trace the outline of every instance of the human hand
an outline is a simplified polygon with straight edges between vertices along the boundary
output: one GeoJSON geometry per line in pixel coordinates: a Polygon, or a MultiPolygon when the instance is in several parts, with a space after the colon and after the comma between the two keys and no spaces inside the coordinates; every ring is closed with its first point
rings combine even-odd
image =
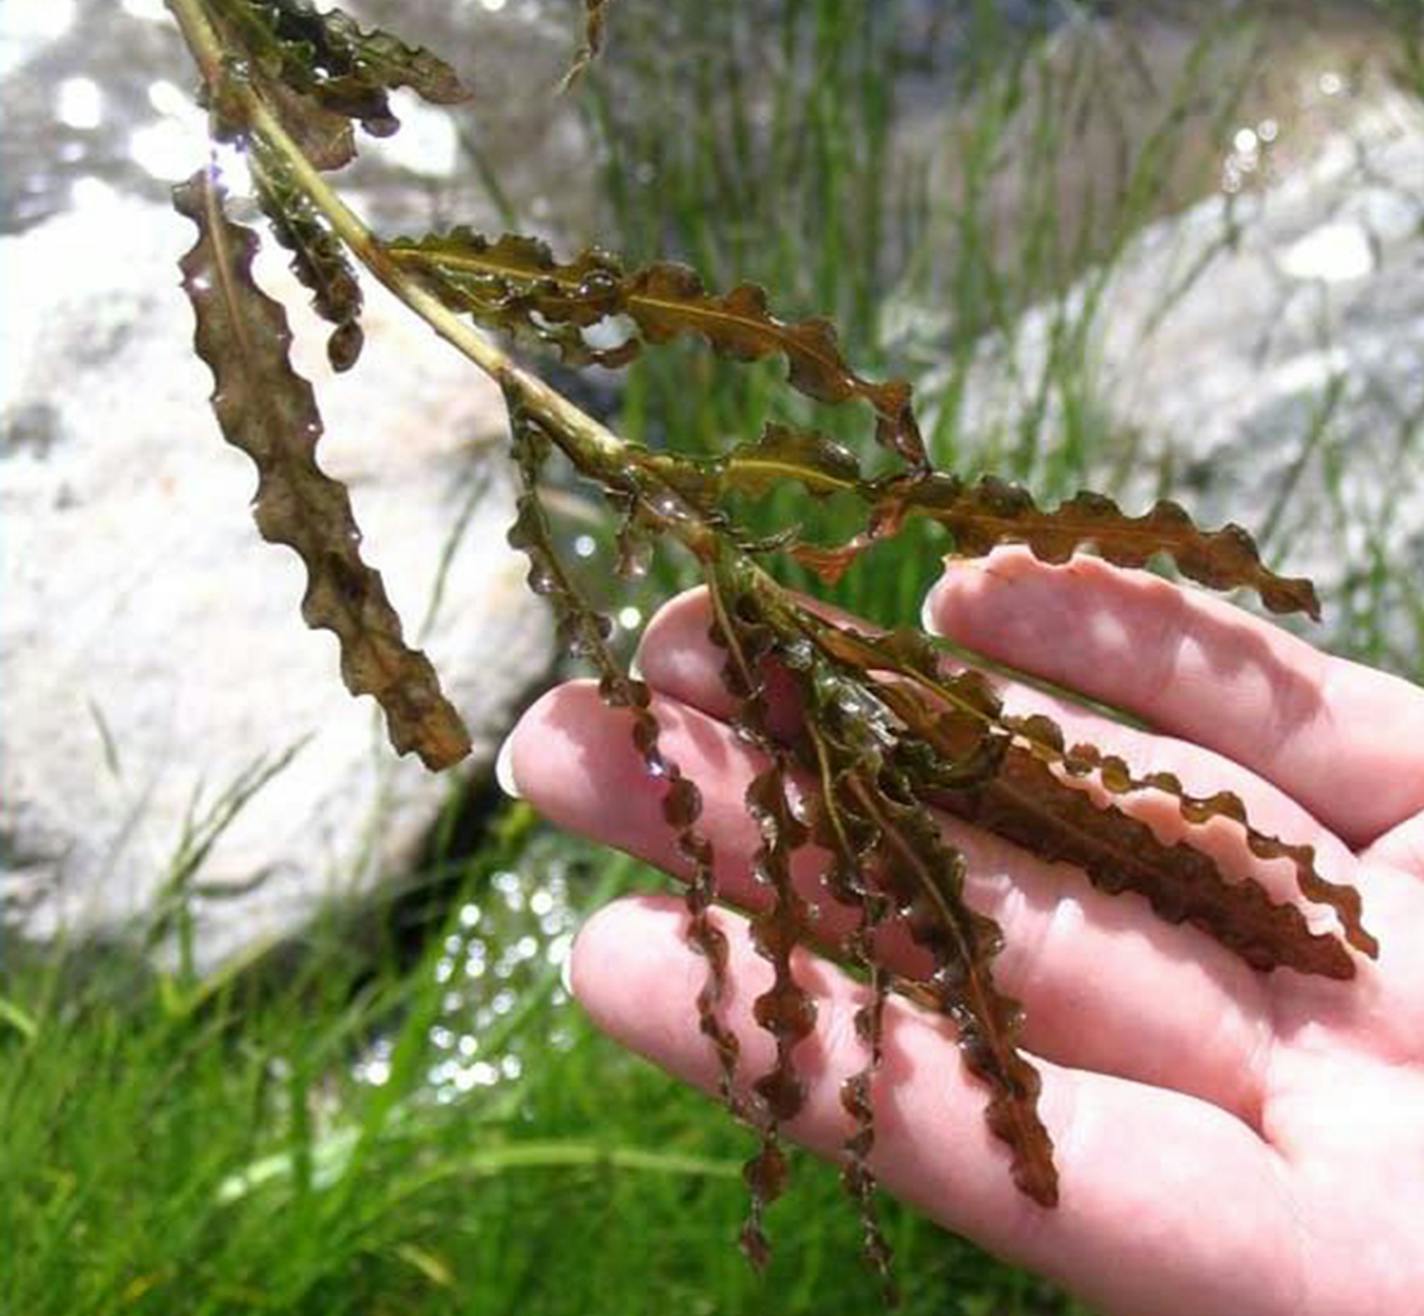
{"type": "MultiPolygon", "coordinates": [[[[1069,737],[1121,755],[1140,772],[1171,770],[1194,793],[1235,790],[1260,830],[1315,846],[1321,874],[1357,887],[1382,951],[1345,982],[1252,969],[1201,931],[1162,923],[1139,896],[1107,896],[1069,866],[1048,864],[950,817],[942,827],[968,859],[967,900],[1004,927],[994,977],[1028,1012],[1022,1040],[1044,1078],[1040,1110],[1055,1144],[1062,1201],[1045,1211],[1012,1186],[1007,1152],[982,1119],[986,1092],[962,1066],[949,1023],[896,998],[887,1007],[873,1167],[883,1186],[989,1250],[1059,1281],[1105,1314],[1137,1316],[1399,1316],[1424,1312],[1424,962],[1415,945],[1424,937],[1424,690],[1330,656],[1218,599],[1086,557],[1053,568],[1011,548],[949,570],[925,606],[929,627],[989,657],[1138,714],[1155,732],[1126,728],[1026,687],[1003,688],[1010,711],[1050,711],[1069,737]]],[[[554,822],[684,875],[651,781],[629,739],[627,714],[603,706],[591,682],[571,682],[543,697],[511,737],[509,767],[520,792],[554,822]]],[[[718,1067],[691,1005],[707,969],[681,935],[685,917],[675,897],[622,899],[589,920],[573,948],[573,990],[602,1029],[683,1079],[713,1091],[718,1067]]],[[[721,891],[740,906],[759,902],[749,863],[759,840],[742,800],[760,757],[735,737],[703,594],[673,599],[649,625],[639,656],[669,754],[700,787],[721,891]]],[[[817,1030],[795,1053],[809,1098],[787,1134],[831,1158],[849,1131],[837,1089],[865,1061],[852,1022],[865,990],[833,966],[803,954],[797,978],[818,1000],[817,1030]]],[[[750,1004],[770,980],[738,914],[720,913],[731,944],[726,1016],[743,1041],[741,1072],[750,1078],[770,1067],[771,1038],[751,1022],[750,1004]]],[[[1293,898],[1289,865],[1254,860],[1227,820],[1190,830],[1230,873],[1255,876],[1279,899],[1293,898]]],[[[1170,799],[1150,793],[1117,800],[1169,842],[1188,830],[1170,799]]],[[[797,853],[797,882],[832,930],[848,915],[822,894],[816,853],[797,853]]],[[[1304,905],[1312,929],[1331,927],[1331,911],[1304,905]]]]}

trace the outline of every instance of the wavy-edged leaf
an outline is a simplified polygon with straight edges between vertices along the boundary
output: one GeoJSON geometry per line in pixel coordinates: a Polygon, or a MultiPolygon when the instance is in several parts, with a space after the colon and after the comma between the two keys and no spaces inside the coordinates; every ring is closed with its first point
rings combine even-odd
{"type": "Polygon", "coordinates": [[[770,1257],[761,1217],[766,1205],[782,1192],[786,1174],[778,1137],[778,1126],[796,1117],[804,1105],[806,1085],[795,1069],[792,1052],[812,1032],[817,1012],[811,995],[796,982],[791,965],[792,952],[805,938],[810,925],[810,909],[792,884],[790,864],[793,853],[807,842],[809,831],[795,815],[786,793],[786,765],[778,755],[751,783],[746,794],[747,807],[763,838],[752,863],[755,877],[769,890],[772,900],[751,919],[753,946],[773,968],[773,983],[753,1004],[755,1021],[773,1037],[776,1050],[772,1068],[756,1079],[752,1087],[766,1107],[762,1147],[746,1168],[746,1180],[751,1190],[752,1212],[742,1233],[742,1244],[752,1262],[762,1269],[770,1257]]]}
{"type": "MultiPolygon", "coordinates": [[[[201,91],[198,100],[209,111],[209,131],[216,140],[244,146],[253,139],[249,101],[241,92],[252,91],[259,93],[303,157],[317,169],[327,171],[339,170],[356,156],[355,134],[352,122],[345,116],[327,109],[311,97],[288,86],[276,75],[268,77],[258,59],[230,59],[223,67],[220,76],[201,91]]],[[[246,50],[243,38],[224,26],[224,41],[235,49],[246,50]]]]}
{"type": "Polygon", "coordinates": [[[860,465],[852,451],[817,430],[813,430],[768,421],[758,439],[740,444],[715,457],[697,460],[670,453],[638,450],[635,460],[709,513],[732,491],[757,499],[788,482],[798,482],[815,498],[827,498],[839,492],[854,491],[863,485],[860,465]]]}
{"type": "Polygon", "coordinates": [[[792,970],[792,950],[809,938],[812,910],[792,883],[791,857],[809,841],[810,831],[793,808],[788,792],[789,755],[773,738],[768,723],[764,663],[776,637],[739,591],[741,578],[719,554],[706,563],[705,576],[714,617],[710,636],[728,654],[721,677],[737,703],[732,722],[739,736],[767,756],[767,766],[751,781],[744,796],[748,812],[757,825],[762,840],[753,858],[753,875],[769,894],[768,903],[753,915],[749,929],[755,950],[772,966],[773,983],[753,1004],[754,1019],[772,1036],[776,1050],[771,1068],[753,1082],[762,1139],[758,1153],[746,1164],[744,1175],[750,1194],[750,1212],[739,1239],[744,1252],[759,1270],[769,1262],[770,1250],[763,1223],[766,1206],[782,1193],[789,1170],[778,1137],[781,1125],[797,1116],[804,1104],[806,1088],[795,1067],[793,1050],[811,1034],[817,1016],[814,999],[797,981],[792,970]]]}
{"type": "MultiPolygon", "coordinates": [[[[470,98],[451,66],[426,49],[409,46],[382,30],[364,30],[339,8],[320,12],[307,0],[219,0],[218,16],[234,42],[247,52],[257,76],[286,93],[276,98],[286,126],[305,136],[326,117],[320,136],[335,144],[330,119],[355,120],[374,136],[387,137],[399,129],[399,121],[390,109],[388,91],[405,86],[429,102],[450,106],[470,98]]],[[[355,155],[347,127],[349,150],[334,149],[311,158],[321,168],[337,168],[355,155]]]]}
{"type": "Polygon", "coordinates": [[[719,353],[748,362],[780,353],[787,358],[791,386],[817,401],[836,404],[859,398],[871,404],[880,419],[880,439],[914,466],[922,466],[926,458],[911,408],[911,388],[905,380],[871,382],[854,372],[840,351],[834,326],[824,318],[814,317],[795,322],[782,321],[770,313],[764,288],[747,282],[722,295],[709,293],[694,270],[674,263],[658,263],[630,275],[624,309],[650,343],[661,343],[686,334],[700,335],[719,353]]]}
{"type": "Polygon", "coordinates": [[[1145,823],[1061,780],[1046,764],[1024,749],[1009,749],[999,774],[992,780],[955,789],[935,789],[925,794],[930,803],[1011,841],[1048,862],[1066,862],[1082,869],[1097,888],[1113,895],[1130,890],[1146,897],[1154,912],[1167,923],[1194,925],[1261,972],[1281,967],[1336,979],[1349,979],[1355,972],[1354,962],[1337,937],[1311,932],[1300,910],[1293,904],[1275,902],[1254,878],[1225,882],[1210,857],[1182,842],[1164,846],[1145,823]]]}
{"type": "Polygon", "coordinates": [[[707,976],[695,1002],[700,1024],[718,1059],[721,1095],[730,1110],[740,1114],[741,1106],[734,1087],[740,1048],[738,1037],[719,1017],[719,1005],[725,993],[728,946],[725,935],[708,913],[715,898],[714,855],[712,844],[697,826],[703,808],[699,789],[660,748],[661,727],[652,711],[649,686],[625,673],[607,644],[611,624],[584,601],[556,551],[536,483],[549,447],[549,438],[512,388],[505,389],[515,458],[523,483],[507,542],[529,558],[528,587],[549,601],[555,612],[560,639],[571,654],[590,662],[599,675],[599,692],[606,705],[627,710],[631,719],[631,737],[650,777],[666,784],[661,813],[689,870],[685,893],[689,942],[708,964],[707,976]]]}
{"type": "MultiPolygon", "coordinates": [[[[455,105],[469,101],[471,93],[450,65],[427,49],[408,45],[381,29],[364,30],[343,11],[335,9],[315,15],[324,45],[319,47],[319,55],[330,69],[332,78],[353,77],[385,89],[408,88],[426,102],[439,105],[455,105]]],[[[292,7],[301,10],[306,7],[294,0],[292,7]]]]}
{"type": "Polygon", "coordinates": [[[861,849],[872,856],[873,870],[859,879],[887,890],[915,942],[932,955],[934,968],[926,983],[939,1009],[955,1020],[966,1066],[990,1088],[986,1117],[992,1131],[1011,1148],[1013,1178],[1020,1189],[1042,1205],[1053,1206],[1058,1198],[1051,1140],[1037,1112],[1040,1076],[1018,1051],[1023,1011],[994,985],[991,966],[1004,941],[995,921],[970,909],[963,899],[964,859],[945,839],[892,754],[904,730],[888,707],[867,718],[879,695],[866,688],[864,677],[823,652],[800,673],[803,695],[822,733],[836,808],[862,831],[861,849]]]}
{"type": "MultiPolygon", "coordinates": [[[[1133,777],[1122,760],[1085,745],[1066,748],[1060,728],[1043,714],[1020,717],[1005,714],[998,696],[981,673],[945,673],[937,650],[923,634],[906,630],[876,637],[817,620],[818,635],[829,650],[865,667],[895,672],[918,684],[942,707],[959,715],[952,723],[937,711],[923,712],[892,684],[882,688],[881,696],[927,743],[946,726],[967,738],[975,721],[994,742],[979,752],[1004,756],[1006,781],[1011,772],[1022,788],[1033,787],[1027,798],[1000,799],[990,790],[989,813],[1014,830],[1011,838],[1048,858],[1073,855],[1095,885],[1113,894],[1130,888],[1147,896],[1161,917],[1191,920],[1257,968],[1285,967],[1332,977],[1351,977],[1355,965],[1337,938],[1312,933],[1294,905],[1271,901],[1255,879],[1232,879],[1211,858],[1187,845],[1165,847],[1149,829],[1109,803],[1098,803],[1072,781],[1089,779],[1117,797],[1151,789],[1168,793],[1189,825],[1224,817],[1239,826],[1249,849],[1259,858],[1291,860],[1302,896],[1334,907],[1352,946],[1373,956],[1378,945],[1359,923],[1359,895],[1354,888],[1328,882],[1315,869],[1312,847],[1292,845],[1259,831],[1250,822],[1240,799],[1227,791],[1207,798],[1190,795],[1170,773],[1133,777]],[[1025,755],[1064,775],[1055,791],[1022,765],[1025,755]]],[[[957,791],[977,786],[976,781],[956,782],[921,771],[916,775],[927,790],[957,791]]]]}
{"type": "Polygon", "coordinates": [[[204,170],[174,190],[175,207],[198,226],[199,238],[180,264],[196,319],[195,348],[214,373],[213,407],[226,440],[252,457],[260,476],[253,511],[263,538],[293,547],[308,568],[308,583],[301,610],[308,626],[332,630],[340,643],[342,676],[353,694],[373,694],[385,711],[391,742],[401,754],[413,749],[432,770],[450,767],[470,752],[470,738],[457,712],[442,693],[436,673],[424,654],[405,645],[399,617],[388,600],[379,574],[361,561],[359,535],[345,487],[319,470],[314,453],[323,430],[311,386],[293,370],[289,358],[290,333],[282,306],[258,290],[250,272],[257,236],[224,215],[220,189],[204,170]]]}
{"type": "Polygon", "coordinates": [[[1220,817],[1239,826],[1251,853],[1262,860],[1287,859],[1294,867],[1298,889],[1308,899],[1331,907],[1339,919],[1348,943],[1374,959],[1378,954],[1378,941],[1362,926],[1362,901],[1357,888],[1328,881],[1315,868],[1315,850],[1309,845],[1289,843],[1258,830],[1249,820],[1243,801],[1232,791],[1220,791],[1208,796],[1197,796],[1187,791],[1176,774],[1160,771],[1137,777],[1121,757],[1104,753],[1086,742],[1066,748],[1060,728],[1044,715],[1003,719],[1006,726],[1023,736],[1033,753],[1060,767],[1072,777],[1094,779],[1115,796],[1155,789],[1173,798],[1184,820],[1200,826],[1220,817]]]}
{"type": "Polygon", "coordinates": [[[661,477],[711,507],[733,490],[757,497],[784,481],[800,482],[814,497],[851,492],[872,508],[867,529],[841,546],[794,545],[793,557],[832,583],[871,545],[896,533],[910,516],[923,516],[944,526],[952,534],[956,554],[980,557],[1002,543],[1024,543],[1040,560],[1061,564],[1082,548],[1092,548],[1117,566],[1142,567],[1157,553],[1167,555],[1187,578],[1213,588],[1252,587],[1273,612],[1303,611],[1318,620],[1319,604],[1312,584],[1303,578],[1284,578],[1266,568],[1249,534],[1234,523],[1215,531],[1200,530],[1181,506],[1163,499],[1141,516],[1129,517],[1109,498],[1085,491],[1050,511],[1040,510],[1026,490],[990,476],[971,484],[943,473],[901,475],[881,480],[865,479],[853,454],[816,431],[769,424],[759,439],[711,459],[696,460],[665,452],[646,459],[661,477]]]}
{"type": "Polygon", "coordinates": [[[882,829],[882,841],[877,852],[887,884],[900,895],[902,914],[915,941],[935,955],[936,968],[928,983],[939,995],[941,1007],[959,1026],[960,1048],[969,1069],[989,1085],[991,1096],[985,1115],[991,1130],[1013,1150],[1012,1174],[1019,1189],[1041,1205],[1051,1207],[1057,1203],[1058,1187],[1051,1140],[1036,1110],[1041,1078],[1017,1050],[1024,1017],[1017,1002],[996,989],[989,965],[1004,943],[996,922],[970,909],[962,899],[965,864],[962,854],[944,841],[929,814],[900,780],[901,799],[883,792],[878,799],[868,783],[858,784],[866,812],[882,829]]]}
{"type": "Polygon", "coordinates": [[[839,1094],[843,1109],[853,1122],[852,1132],[842,1141],[842,1184],[856,1205],[862,1229],[862,1254],[886,1284],[886,1302],[893,1306],[897,1300],[891,1276],[893,1252],[879,1222],[876,1200],[876,1178],[868,1163],[876,1141],[876,1117],[873,1084],[883,1062],[884,1012],[890,981],[876,953],[875,938],[892,911],[890,898],[871,877],[877,835],[854,811],[843,808],[839,799],[845,781],[836,772],[827,738],[812,719],[805,728],[821,790],[812,810],[812,836],[832,857],[824,882],[832,898],[856,911],[859,919],[844,943],[846,951],[865,976],[869,999],[855,1012],[855,1030],[867,1056],[861,1069],[844,1079],[839,1094]]]}
{"type": "Polygon", "coordinates": [[[1163,499],[1139,517],[1128,516],[1110,497],[1083,491],[1054,509],[1043,511],[1023,488],[989,476],[970,484],[950,475],[932,474],[923,478],[862,487],[862,495],[873,504],[868,528],[845,545],[829,548],[797,547],[797,559],[829,580],[836,580],[866,547],[896,532],[908,516],[924,516],[944,526],[953,535],[956,554],[981,557],[1000,544],[1021,543],[1045,563],[1064,563],[1079,549],[1092,548],[1116,566],[1143,567],[1157,553],[1169,557],[1184,576],[1211,589],[1252,588],[1269,610],[1276,613],[1303,612],[1318,621],[1321,609],[1313,585],[1306,579],[1281,577],[1266,567],[1250,534],[1234,523],[1214,531],[1200,530],[1180,505],[1163,499]]]}
{"type": "Polygon", "coordinates": [[[904,744],[899,759],[921,798],[976,823],[1050,862],[1069,862],[1081,868],[1099,889],[1115,894],[1128,890],[1144,895],[1164,922],[1191,922],[1261,971],[1281,967],[1336,978],[1349,978],[1354,963],[1336,937],[1312,933],[1298,907],[1274,901],[1255,879],[1228,880],[1209,856],[1185,843],[1163,844],[1148,825],[1057,776],[1049,765],[1058,766],[1074,778],[1094,778],[1115,795],[1156,788],[1174,796],[1185,820],[1196,825],[1221,816],[1238,823],[1256,857],[1291,859],[1302,894],[1338,909],[1352,945],[1372,955],[1374,942],[1358,925],[1359,893],[1324,881],[1314,871],[1311,847],[1291,846],[1258,832],[1248,821],[1239,798],[1226,792],[1204,800],[1188,795],[1171,773],[1132,778],[1123,760],[1082,744],[1063,752],[1057,727],[1048,719],[1017,719],[1001,715],[997,698],[983,675],[969,671],[952,678],[959,698],[977,705],[977,714],[931,702],[909,685],[881,687],[882,697],[921,739],[904,744]],[[1015,742],[1009,728],[1030,734],[1034,749],[1015,742]]]}
{"type": "Polygon", "coordinates": [[[545,241],[507,233],[493,242],[463,225],[443,235],[430,235],[417,240],[396,239],[387,248],[397,262],[422,274],[435,292],[452,308],[468,313],[480,323],[556,349],[567,365],[597,364],[614,369],[635,358],[641,346],[635,338],[608,348],[591,346],[583,330],[619,313],[622,275],[617,260],[593,247],[561,266],[545,241]]]}
{"type": "MultiPolygon", "coordinates": [[[[966,1066],[990,1088],[985,1120],[1011,1151],[1014,1182],[1038,1203],[1050,1207],[1057,1202],[1057,1177],[1050,1138],[1037,1113],[1039,1075],[1017,1050],[1023,1011],[993,984],[992,961],[1002,947],[1003,935],[994,920],[970,909],[963,899],[964,857],[945,841],[897,755],[913,732],[885,699],[886,687],[869,679],[869,667],[853,649],[833,652],[824,637],[841,633],[839,628],[803,613],[780,621],[777,654],[797,684],[810,726],[825,803],[817,819],[817,834],[835,855],[835,886],[846,896],[882,891],[934,966],[916,998],[953,1018],[966,1066]]],[[[863,1119],[860,1098],[870,1099],[867,1076],[842,1096],[853,1115],[863,1119]]],[[[868,956],[875,918],[870,910],[854,938],[868,956]]],[[[850,1165],[856,1166],[856,1150],[851,1144],[850,1165]]]]}
{"type": "Polygon", "coordinates": [[[841,353],[833,324],[820,316],[792,322],[779,319],[770,311],[764,288],[746,282],[721,295],[709,292],[696,272],[680,263],[660,262],[630,272],[611,254],[590,248],[566,263],[558,262],[544,243],[510,234],[492,242],[464,227],[446,234],[392,241],[386,250],[404,268],[421,271],[445,303],[499,329],[535,334],[579,358],[624,364],[643,343],[660,344],[688,335],[702,338],[719,354],[748,363],[781,354],[787,360],[790,385],[816,401],[835,404],[861,399],[877,413],[877,439],[918,472],[927,469],[927,459],[911,405],[911,388],[905,380],[871,381],[856,373],[841,353]],[[623,316],[635,330],[609,360],[578,335],[550,336],[550,325],[573,326],[580,331],[612,316],[623,316]]]}
{"type": "Polygon", "coordinates": [[[313,293],[312,306],[321,317],[335,326],[327,341],[327,354],[333,368],[340,372],[350,369],[358,360],[364,339],[360,321],[363,297],[359,282],[342,245],[308,199],[295,184],[283,161],[275,153],[258,148],[254,153],[254,171],[258,200],[278,242],[292,252],[291,271],[313,293]]]}

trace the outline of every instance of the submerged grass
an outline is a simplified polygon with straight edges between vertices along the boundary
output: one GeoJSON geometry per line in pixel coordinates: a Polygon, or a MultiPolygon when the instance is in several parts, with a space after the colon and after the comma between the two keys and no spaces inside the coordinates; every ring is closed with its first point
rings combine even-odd
{"type": "MultiPolygon", "coordinates": [[[[857,1227],[831,1171],[803,1173],[769,1221],[780,1244],[765,1280],[750,1273],[732,1243],[744,1214],[745,1137],[717,1109],[596,1036],[562,990],[557,963],[577,918],[618,891],[659,883],[638,865],[538,831],[516,807],[473,859],[439,864],[445,912],[415,949],[395,931],[368,945],[319,929],[295,970],[198,983],[185,973],[157,977],[87,954],[84,971],[5,960],[0,984],[0,1309],[30,1316],[171,1312],[412,1313],[866,1312],[878,1304],[878,1282],[857,1263],[857,1227]]],[[[961,471],[998,468],[1050,499],[1133,466],[1134,435],[1115,433],[1094,396],[1093,357],[1102,283],[1133,234],[1201,188],[1200,140],[1219,140],[1260,61],[1259,27],[1242,7],[1199,23],[1190,49],[1112,151],[1093,188],[1074,190],[1069,172],[1088,88],[1105,86],[1099,47],[1044,40],[1052,5],[1009,25],[997,5],[785,0],[778,4],[619,5],[609,55],[580,93],[603,161],[609,239],[635,261],[668,254],[689,259],[718,287],[747,277],[767,284],[786,313],[833,313],[859,366],[928,375],[924,414],[939,461],[961,471]],[[996,425],[970,406],[969,381],[983,343],[1007,342],[1028,307],[1045,308],[1050,350],[1014,391],[1031,403],[996,425]],[[926,97],[945,90],[973,113],[928,116],[926,97]]],[[[738,368],[677,347],[642,359],[628,373],[616,421],[631,438],[710,452],[754,434],[772,413],[776,367],[738,368]]],[[[1033,1316],[1081,1311],[1059,1294],[889,1203],[885,1216],[909,1313],[1033,1316]]],[[[1394,497],[1384,498],[1342,597],[1356,653],[1408,670],[1424,646],[1401,644],[1389,529],[1394,497]]],[[[838,601],[880,620],[914,618],[938,541],[926,526],[873,551],[836,591],[838,601]]],[[[1336,497],[1342,460],[1328,397],[1300,437],[1299,468],[1321,467],[1336,497]]],[[[182,930],[182,897],[201,873],[200,831],[175,867],[167,921],[182,930]]],[[[865,450],[856,418],[810,409],[778,419],[812,420],[865,450]]],[[[684,583],[678,562],[658,561],[641,607],[684,583]]],[[[850,529],[850,509],[828,504],[809,528],[828,537],[850,529]]],[[[776,495],[749,515],[784,525],[791,505],[776,495]]],[[[1162,291],[1164,304],[1211,271],[1205,264],[1162,291]]],[[[1413,635],[1424,640],[1424,598],[1412,587],[1413,635]]],[[[1418,442],[1416,416],[1401,419],[1401,444],[1418,442]]],[[[1233,241],[1228,206],[1220,249],[1233,241]]]]}

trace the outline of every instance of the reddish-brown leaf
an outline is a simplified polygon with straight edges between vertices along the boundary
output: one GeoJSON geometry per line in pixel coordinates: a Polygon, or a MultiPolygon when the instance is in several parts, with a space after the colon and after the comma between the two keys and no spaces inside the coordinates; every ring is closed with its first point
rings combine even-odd
{"type": "Polygon", "coordinates": [[[263,538],[293,547],[308,568],[308,584],[301,611],[309,626],[332,630],[340,643],[342,675],[353,694],[372,694],[384,709],[392,743],[401,754],[413,749],[432,770],[449,767],[468,754],[471,740],[457,712],[442,693],[436,673],[424,654],[405,645],[399,617],[387,599],[380,575],[361,560],[360,537],[345,487],[320,470],[315,456],[322,425],[310,384],[293,370],[289,357],[290,333],[283,307],[260,291],[252,278],[251,263],[257,247],[256,234],[226,218],[218,185],[202,170],[174,191],[175,207],[198,226],[199,239],[180,263],[196,319],[195,348],[214,373],[213,407],[226,440],[250,455],[260,475],[253,511],[263,538]]]}
{"type": "Polygon", "coordinates": [[[924,516],[944,526],[953,536],[955,554],[980,557],[1002,543],[1023,543],[1040,561],[1064,563],[1078,550],[1091,548],[1116,566],[1143,567],[1158,553],[1170,559],[1185,577],[1214,589],[1252,588],[1272,613],[1303,612],[1318,621],[1321,607],[1309,580],[1279,576],[1264,565],[1251,535],[1234,523],[1215,531],[1202,531],[1180,505],[1163,499],[1141,516],[1127,516],[1110,497],[1084,491],[1051,510],[1040,509],[1026,490],[990,476],[970,485],[953,476],[935,473],[922,478],[904,478],[861,487],[862,496],[872,505],[867,529],[844,545],[827,548],[797,546],[797,560],[834,582],[866,547],[895,533],[909,516],[924,516]]]}
{"type": "Polygon", "coordinates": [[[447,304],[494,326],[554,343],[571,359],[621,365],[645,342],[658,345],[686,335],[699,337],[721,355],[745,362],[781,355],[787,360],[791,386],[817,401],[834,404],[859,399],[869,403],[877,415],[877,440],[900,456],[912,470],[923,471],[928,463],[911,404],[911,388],[905,380],[871,381],[858,374],[842,355],[832,323],[820,317],[788,322],[772,314],[763,288],[746,282],[723,294],[710,293],[694,270],[666,261],[629,272],[610,254],[590,248],[565,264],[556,261],[545,244],[509,234],[493,243],[465,228],[443,235],[390,242],[387,251],[404,268],[420,271],[447,304]],[[612,316],[624,316],[635,332],[616,349],[593,349],[584,338],[581,330],[612,316]]]}

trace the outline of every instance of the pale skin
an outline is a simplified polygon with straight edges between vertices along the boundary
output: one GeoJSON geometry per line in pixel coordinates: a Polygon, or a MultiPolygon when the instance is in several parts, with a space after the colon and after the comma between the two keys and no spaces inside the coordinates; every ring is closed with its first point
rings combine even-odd
{"type": "MultiPolygon", "coordinates": [[[[1055,1144],[1062,1202],[1044,1211],[1012,1187],[1006,1150],[983,1126],[984,1089],[962,1069],[950,1027],[900,999],[888,1010],[874,1168],[885,1189],[999,1255],[1056,1279],[1105,1316],[1407,1316],[1424,1308],[1424,689],[1330,656],[1224,600],[1087,558],[1052,568],[1009,548],[950,568],[926,601],[927,625],[983,655],[1127,710],[1153,729],[1131,729],[1012,684],[1004,690],[1011,708],[1049,707],[1074,739],[1090,739],[1143,770],[1170,769],[1195,791],[1236,790],[1260,829],[1316,846],[1321,874],[1357,886],[1381,954],[1345,982],[1253,970],[1198,930],[1162,924],[1139,897],[1102,895],[1070,867],[1044,864],[998,839],[946,818],[943,830],[970,860],[969,901],[1001,922],[1008,940],[995,979],[1027,1009],[1024,1044],[1043,1076],[1041,1111],[1055,1144]]],[[[589,920],[573,949],[574,992],[601,1029],[682,1079],[713,1090],[717,1069],[691,1004],[707,966],[686,944],[681,902],[673,895],[621,900],[589,920]]],[[[589,682],[572,682],[542,698],[515,729],[510,762],[519,791],[554,822],[682,873],[622,713],[604,708],[589,682]]],[[[760,898],[747,869],[757,841],[741,800],[759,759],[733,736],[703,595],[676,598],[651,622],[638,655],[671,755],[702,788],[722,892],[743,906],[760,898]]],[[[851,1021],[864,989],[835,966],[803,954],[797,972],[819,1001],[817,1032],[796,1052],[810,1095],[789,1136],[832,1158],[849,1129],[836,1090],[864,1061],[851,1021]]],[[[747,1080],[769,1067],[770,1044],[748,1013],[770,970],[750,947],[744,917],[721,913],[731,944],[726,1016],[741,1038],[747,1080]]],[[[1255,875],[1279,898],[1296,898],[1289,866],[1252,860],[1229,822],[1194,833],[1234,873],[1255,875]]],[[[1169,841],[1186,829],[1169,800],[1143,795],[1131,807],[1169,841]]],[[[833,932],[847,916],[820,891],[815,853],[802,852],[797,875],[833,932]]],[[[921,967],[903,940],[885,951],[905,971],[921,967]]],[[[1331,911],[1302,904],[1317,931],[1334,927],[1331,911]]],[[[794,1247],[796,1233],[772,1212],[773,1240],[794,1247]]]]}

